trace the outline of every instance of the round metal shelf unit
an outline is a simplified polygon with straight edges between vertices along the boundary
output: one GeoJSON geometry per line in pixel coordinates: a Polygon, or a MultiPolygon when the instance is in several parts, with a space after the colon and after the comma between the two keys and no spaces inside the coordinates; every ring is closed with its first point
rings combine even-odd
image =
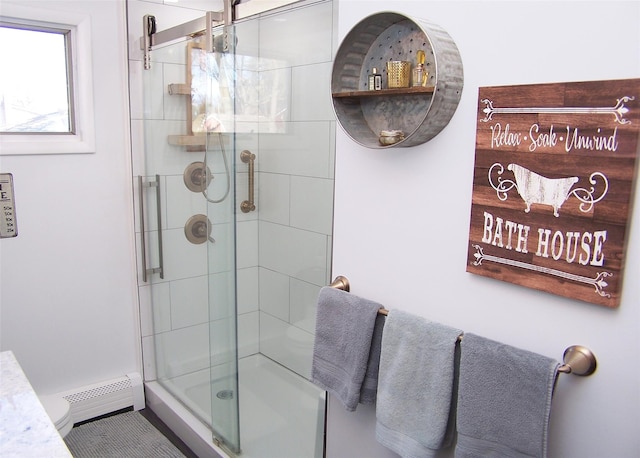
{"type": "Polygon", "coordinates": [[[334,60],[331,87],[334,111],[341,126],[354,141],[369,148],[383,148],[415,146],[433,138],[448,124],[458,105],[463,87],[463,68],[459,52],[452,38],[439,26],[421,19],[413,19],[395,12],[382,12],[367,17],[353,27],[341,43],[334,60]],[[414,66],[419,50],[425,52],[425,70],[429,72],[426,87],[387,88],[386,63],[390,61],[410,61],[414,66]],[[405,137],[396,143],[382,145],[379,141],[380,131],[401,130],[405,137]],[[368,91],[368,78],[375,66],[382,73],[383,91],[368,91]]]}

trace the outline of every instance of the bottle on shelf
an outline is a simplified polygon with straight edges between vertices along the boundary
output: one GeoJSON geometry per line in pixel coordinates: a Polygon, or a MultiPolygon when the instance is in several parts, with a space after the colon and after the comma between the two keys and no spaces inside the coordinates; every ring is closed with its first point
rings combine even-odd
{"type": "Polygon", "coordinates": [[[425,54],[423,50],[418,50],[416,57],[417,62],[412,72],[412,86],[426,86],[427,81],[428,77],[428,73],[425,69],[425,54]]]}
{"type": "Polygon", "coordinates": [[[381,90],[382,88],[382,75],[378,73],[377,67],[373,67],[371,73],[368,78],[368,89],[371,90],[381,90]]]}
{"type": "Polygon", "coordinates": [[[412,72],[412,84],[414,87],[417,86],[422,86],[423,81],[424,69],[424,65],[422,64],[417,64],[414,68],[412,72]]]}

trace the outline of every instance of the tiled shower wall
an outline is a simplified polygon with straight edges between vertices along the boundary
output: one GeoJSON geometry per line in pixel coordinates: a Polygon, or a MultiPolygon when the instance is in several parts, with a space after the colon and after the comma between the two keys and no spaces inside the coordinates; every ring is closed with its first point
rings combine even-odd
{"type": "MultiPolygon", "coordinates": [[[[237,239],[239,357],[260,352],[304,376],[309,376],[315,323],[315,302],[319,288],[330,280],[335,125],[329,86],[334,43],[335,19],[331,0],[293,9],[284,14],[264,14],[261,20],[238,24],[238,54],[249,53],[279,64],[257,69],[264,74],[277,71],[288,84],[288,108],[276,134],[269,123],[242,126],[243,133],[237,136],[236,154],[238,203],[247,197],[246,165],[238,161],[239,152],[246,148],[256,154],[256,211],[246,214],[238,212],[237,239]]],[[[206,245],[193,245],[185,239],[183,226],[190,215],[207,212],[203,196],[189,192],[182,182],[182,173],[189,163],[202,160],[202,153],[190,153],[168,144],[164,135],[158,136],[151,147],[159,161],[161,180],[166,274],[164,279],[153,286],[140,282],[145,370],[145,379],[155,379],[153,335],[161,342],[165,359],[175,362],[161,375],[174,376],[205,368],[208,364],[209,333],[225,333],[225,321],[209,321],[207,290],[207,264],[206,245]]],[[[142,57],[138,44],[143,14],[156,14],[159,30],[200,16],[200,12],[152,2],[129,0],[130,75],[132,99],[132,126],[135,175],[145,175],[142,92],[142,57]],[[162,26],[164,18],[170,18],[173,23],[162,26]]],[[[161,69],[155,68],[153,83],[161,95],[151,106],[152,130],[172,134],[183,134],[186,115],[184,100],[167,95],[167,84],[184,82],[185,54],[169,54],[161,69]]],[[[214,183],[224,183],[223,169],[216,169],[214,183]]],[[[156,233],[153,214],[149,221],[152,240],[156,233]]]]}
{"type": "Polygon", "coordinates": [[[259,141],[259,212],[258,233],[259,255],[259,298],[260,352],[305,376],[310,375],[315,323],[315,303],[320,287],[327,284],[330,273],[332,238],[335,129],[336,125],[331,105],[330,86],[335,24],[332,2],[325,2],[288,12],[285,21],[278,15],[263,18],[260,24],[260,57],[276,57],[286,63],[285,71],[290,73],[291,88],[290,113],[285,134],[261,134],[259,141]]]}

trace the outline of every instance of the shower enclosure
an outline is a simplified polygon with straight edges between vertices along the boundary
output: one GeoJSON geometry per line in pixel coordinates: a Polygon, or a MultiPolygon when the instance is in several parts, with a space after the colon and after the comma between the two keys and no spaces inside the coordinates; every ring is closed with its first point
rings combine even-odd
{"type": "MultiPolygon", "coordinates": [[[[140,295],[148,300],[149,313],[142,316],[146,391],[153,399],[169,397],[161,409],[162,415],[179,415],[181,424],[205,425],[210,432],[210,442],[228,454],[252,457],[319,457],[323,455],[325,393],[309,382],[315,323],[315,301],[319,289],[330,281],[335,121],[331,106],[329,86],[334,39],[334,14],[332,1],[302,1],[260,13],[249,9],[250,2],[233,7],[229,0],[219,12],[203,13],[193,19],[161,31],[162,17],[172,5],[160,5],[154,13],[152,3],[129,0],[129,15],[145,7],[141,45],[145,50],[140,66],[143,107],[139,124],[144,146],[144,172],[136,177],[140,264],[140,295]]],[[[192,434],[178,432],[189,445],[192,434]]]]}

